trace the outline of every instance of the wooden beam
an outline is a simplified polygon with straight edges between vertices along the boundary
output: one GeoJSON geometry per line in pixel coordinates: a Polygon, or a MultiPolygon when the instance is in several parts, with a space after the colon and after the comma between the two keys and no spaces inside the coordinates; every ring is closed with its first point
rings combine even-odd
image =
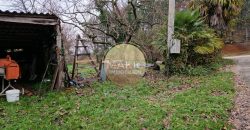
{"type": "Polygon", "coordinates": [[[57,46],[60,50],[62,47],[62,36],[60,28],[60,26],[61,25],[57,24],[56,29],[57,34],[56,41],[57,46]]]}
{"type": "Polygon", "coordinates": [[[13,17],[1,16],[0,19],[0,21],[5,22],[20,23],[32,24],[43,25],[56,25],[58,24],[58,20],[56,19],[51,19],[39,18],[35,18],[19,17],[13,17]]]}

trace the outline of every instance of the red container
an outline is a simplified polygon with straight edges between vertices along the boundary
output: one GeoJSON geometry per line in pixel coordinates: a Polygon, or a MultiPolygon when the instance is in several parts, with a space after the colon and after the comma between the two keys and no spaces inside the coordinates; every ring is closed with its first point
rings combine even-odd
{"type": "Polygon", "coordinates": [[[6,66],[6,80],[9,80],[18,79],[20,75],[20,71],[19,66],[17,63],[13,62],[9,64],[6,66]]]}
{"type": "Polygon", "coordinates": [[[5,79],[8,80],[14,80],[19,78],[20,76],[20,69],[18,64],[8,56],[7,57],[6,59],[0,59],[0,67],[4,67],[5,69],[5,79]]]}

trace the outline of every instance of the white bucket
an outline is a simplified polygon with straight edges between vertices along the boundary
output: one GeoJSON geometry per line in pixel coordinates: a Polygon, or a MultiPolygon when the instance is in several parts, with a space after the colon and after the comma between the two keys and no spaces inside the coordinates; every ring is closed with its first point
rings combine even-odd
{"type": "Polygon", "coordinates": [[[20,90],[16,89],[12,89],[14,90],[10,90],[6,91],[6,97],[8,102],[14,102],[19,101],[20,90]]]}

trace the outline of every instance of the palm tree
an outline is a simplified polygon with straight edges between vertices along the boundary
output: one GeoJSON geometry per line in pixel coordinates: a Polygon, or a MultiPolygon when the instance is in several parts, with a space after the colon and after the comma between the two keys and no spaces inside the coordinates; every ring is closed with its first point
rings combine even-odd
{"type": "MultiPolygon", "coordinates": [[[[170,57],[172,63],[171,64],[171,71],[174,70],[181,70],[190,65],[193,66],[209,63],[211,58],[211,60],[215,59],[217,53],[223,46],[223,41],[218,37],[217,36],[214,30],[214,29],[209,28],[207,24],[205,24],[203,19],[200,15],[198,11],[183,10],[185,11],[176,12],[175,23],[175,38],[181,40],[181,53],[179,54],[171,54],[170,57]]],[[[153,46],[157,48],[162,54],[162,55],[166,55],[163,53],[166,53],[167,49],[166,44],[166,35],[167,31],[166,26],[162,26],[162,27],[156,29],[158,30],[154,38],[154,41],[152,42],[153,46]]]]}
{"type": "Polygon", "coordinates": [[[189,7],[194,10],[197,9],[201,12],[200,13],[205,19],[209,26],[214,28],[218,30],[223,30],[227,29],[232,21],[233,20],[239,15],[244,4],[245,0],[191,0],[189,4],[189,7]]]}

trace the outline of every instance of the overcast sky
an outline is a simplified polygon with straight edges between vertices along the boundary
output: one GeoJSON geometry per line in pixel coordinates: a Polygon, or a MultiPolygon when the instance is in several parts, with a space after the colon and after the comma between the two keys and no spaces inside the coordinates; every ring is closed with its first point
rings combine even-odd
{"type": "MultiPolygon", "coordinates": [[[[12,0],[0,0],[0,10],[5,11],[5,10],[14,11],[16,10],[15,7],[12,6],[12,2],[13,4],[12,0]]],[[[74,4],[69,1],[71,0],[57,0],[53,1],[53,2],[57,1],[55,2],[59,5],[57,6],[60,7],[63,9],[67,9],[67,11],[70,11],[74,9],[72,4],[74,4]],[[71,7],[73,8],[70,8],[71,7]]],[[[81,0],[81,4],[78,5],[78,7],[82,7],[82,9],[85,9],[86,6],[87,8],[90,0],[81,0]]],[[[36,10],[37,13],[41,13],[38,11],[42,11],[40,9],[44,7],[38,7],[41,5],[37,5],[38,3],[41,4],[38,2],[36,2],[36,5],[38,10],[36,10]]]]}
{"type": "Polygon", "coordinates": [[[11,5],[11,1],[9,0],[0,0],[0,10],[11,10],[10,3],[11,5]]]}

